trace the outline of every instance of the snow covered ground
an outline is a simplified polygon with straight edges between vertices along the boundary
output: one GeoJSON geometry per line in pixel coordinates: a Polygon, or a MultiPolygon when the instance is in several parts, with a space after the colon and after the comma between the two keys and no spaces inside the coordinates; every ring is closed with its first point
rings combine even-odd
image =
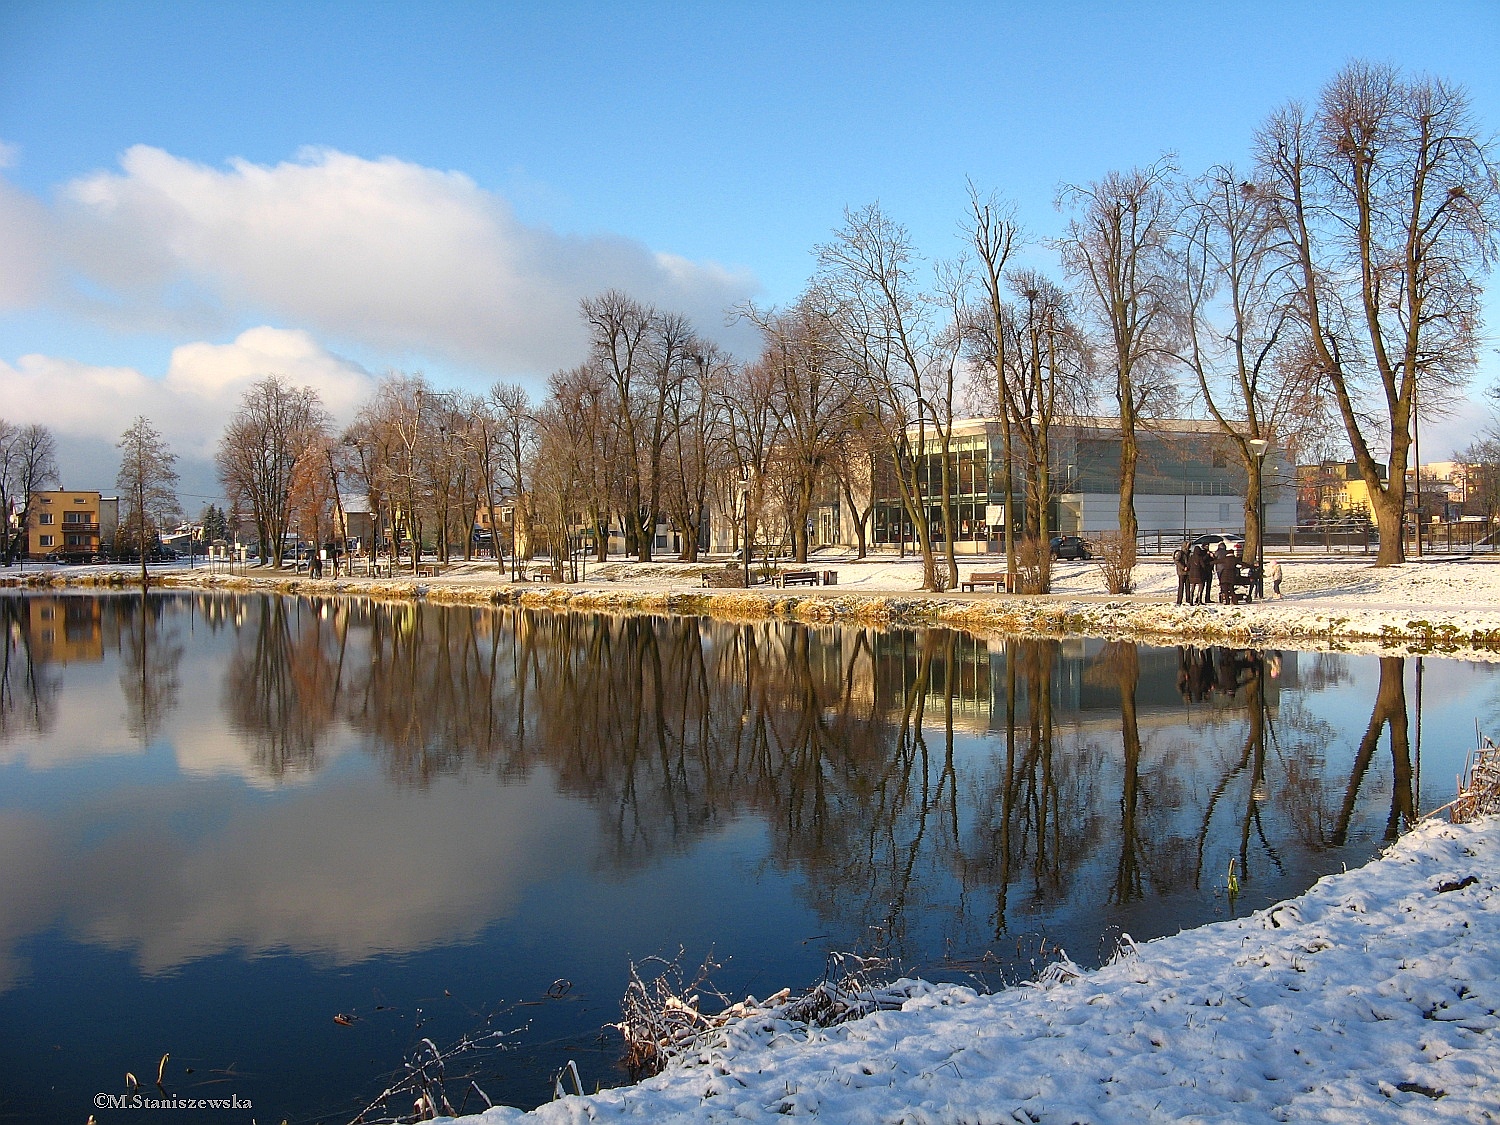
{"type": "MultiPolygon", "coordinates": [[[[823,551],[808,562],[811,569],[838,571],[837,586],[705,590],[701,576],[724,567],[723,561],[641,563],[615,558],[604,564],[586,564],[581,583],[513,583],[490,562],[457,563],[438,578],[317,579],[255,567],[236,578],[178,566],[157,571],[163,585],[274,589],[301,594],[368,593],[390,598],[430,597],[434,600],[472,602],[503,600],[556,608],[703,612],[705,596],[717,599],[724,614],[734,616],[776,615],[862,624],[946,624],[984,634],[1056,635],[1063,633],[1220,643],[1463,655],[1473,659],[1500,660],[1500,556],[1436,556],[1395,567],[1375,568],[1371,555],[1281,556],[1285,572],[1282,598],[1238,606],[1176,606],[1175,575],[1166,557],[1146,556],[1135,571],[1136,590],[1130,595],[1109,595],[1096,562],[1056,563],[1052,595],[1035,597],[979,592],[922,593],[920,561],[887,553],[856,561],[851,552],[823,551]]],[[[26,579],[64,584],[108,581],[107,568],[38,568],[32,565],[26,579]]],[[[960,574],[997,567],[994,558],[964,557],[960,574]]],[[[0,570],[0,582],[9,582],[17,572],[0,570]]],[[[134,575],[117,573],[113,581],[129,583],[134,575]]]]}
{"type": "Polygon", "coordinates": [[[1500,1120],[1500,908],[1500,817],[1457,826],[1430,820],[1362,869],[1324,878],[1301,897],[1254,915],[1130,947],[1113,964],[1089,973],[1062,967],[1042,983],[984,996],[962,987],[918,985],[904,1007],[820,1031],[764,1017],[728,1027],[690,1058],[638,1086],[564,1098],[527,1113],[498,1107],[467,1122],[725,1122],[805,1115],[856,1125],[1016,1122],[1028,1125],[1121,1122],[1476,1122],[1500,1120]]]}
{"type": "MultiPolygon", "coordinates": [[[[1370,555],[1329,556],[1305,554],[1284,557],[1283,604],[1328,607],[1432,606],[1459,609],[1500,609],[1500,556],[1440,557],[1377,569],[1370,555]]],[[[831,595],[842,592],[881,594],[917,592],[921,585],[921,561],[882,553],[857,561],[849,551],[822,551],[809,560],[807,569],[839,571],[838,588],[812,588],[831,595]]],[[[615,558],[604,565],[589,563],[583,585],[661,590],[701,590],[700,573],[723,566],[720,562],[685,564],[664,558],[645,564],[615,558]]],[[[1053,597],[1109,598],[1097,561],[1058,561],[1053,569],[1053,597]]],[[[1143,557],[1135,573],[1137,589],[1130,600],[1156,602],[1175,600],[1176,576],[1167,557],[1143,557]]],[[[473,564],[456,569],[441,582],[497,581],[493,565],[473,564]]],[[[960,571],[1003,569],[1004,561],[989,557],[960,556],[960,571]]]]}
{"type": "MultiPolygon", "coordinates": [[[[1324,609],[1374,609],[1418,606],[1439,609],[1500,611],[1500,555],[1436,556],[1388,568],[1373,567],[1373,556],[1301,554],[1281,557],[1285,573],[1282,601],[1268,604],[1324,609]]],[[[918,592],[922,583],[919,559],[881,552],[859,561],[847,550],[818,551],[807,565],[808,569],[839,571],[838,588],[813,588],[813,592],[835,595],[842,593],[894,594],[918,592]]],[[[664,592],[702,590],[700,574],[726,565],[718,560],[688,564],[665,558],[644,564],[615,557],[605,564],[588,563],[582,586],[664,592]]],[[[1053,598],[1109,599],[1098,562],[1060,561],[1053,565],[1053,598]]],[[[1174,600],[1176,583],[1170,561],[1164,556],[1144,556],[1136,569],[1136,590],[1126,600],[1157,603],[1174,600]]],[[[490,561],[454,564],[443,578],[422,580],[434,588],[455,584],[489,586],[510,585],[490,561]]],[[[137,572],[128,566],[58,566],[32,563],[23,572],[29,576],[87,580],[119,570],[127,580],[137,572]]],[[[202,563],[195,570],[183,565],[151,567],[153,575],[187,579],[209,576],[202,563]]],[[[995,557],[960,556],[960,573],[1004,567],[995,557]]],[[[253,578],[297,578],[295,572],[252,568],[246,573],[253,578]]],[[[0,567],[0,578],[16,578],[22,573],[15,567],[0,567]]],[[[363,580],[343,580],[357,586],[363,580]]]]}

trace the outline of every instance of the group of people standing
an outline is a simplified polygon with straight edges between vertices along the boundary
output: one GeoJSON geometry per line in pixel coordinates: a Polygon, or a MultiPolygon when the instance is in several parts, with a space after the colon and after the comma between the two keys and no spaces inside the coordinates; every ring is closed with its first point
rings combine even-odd
{"type": "MultiPolygon", "coordinates": [[[[1238,552],[1231,551],[1222,540],[1212,554],[1201,544],[1189,545],[1185,542],[1174,552],[1173,559],[1178,581],[1177,604],[1208,604],[1212,599],[1213,588],[1217,584],[1220,604],[1231,604],[1241,600],[1251,600],[1261,585],[1262,574],[1258,565],[1242,563],[1238,552]]],[[[1273,561],[1270,569],[1274,596],[1280,597],[1281,569],[1280,561],[1273,561]]]]}

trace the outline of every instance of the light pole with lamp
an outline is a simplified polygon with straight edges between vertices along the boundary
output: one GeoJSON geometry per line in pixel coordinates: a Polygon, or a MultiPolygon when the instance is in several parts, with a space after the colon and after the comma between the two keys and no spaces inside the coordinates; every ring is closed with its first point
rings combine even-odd
{"type": "Polygon", "coordinates": [[[1266,528],[1263,479],[1265,458],[1272,444],[1269,440],[1261,438],[1248,439],[1246,444],[1256,459],[1256,506],[1258,525],[1255,597],[1264,599],[1264,561],[1266,528]]]}
{"type": "Polygon", "coordinates": [[[743,506],[744,533],[745,537],[742,551],[744,583],[744,587],[747,591],[750,587],[750,479],[748,473],[740,482],[739,491],[743,506]]]}

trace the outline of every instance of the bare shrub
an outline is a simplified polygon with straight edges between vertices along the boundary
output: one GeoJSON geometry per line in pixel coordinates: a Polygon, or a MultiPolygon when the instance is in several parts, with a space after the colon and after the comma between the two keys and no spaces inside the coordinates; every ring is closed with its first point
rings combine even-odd
{"type": "Polygon", "coordinates": [[[682,972],[681,951],[675,959],[649,958],[646,975],[632,963],[631,980],[622,1001],[622,1021],[614,1025],[625,1038],[624,1064],[635,1082],[659,1073],[674,1059],[700,1050],[707,1038],[733,1022],[745,1020],[793,1022],[815,1027],[830,1027],[877,1011],[898,1008],[924,984],[905,980],[883,983],[890,962],[846,953],[830,953],[823,980],[798,995],[785,988],[761,1001],[752,996],[734,1004],[710,983],[710,974],[720,967],[707,957],[690,979],[682,972]],[[713,1014],[703,1010],[704,996],[719,1000],[724,1005],[713,1014]]]}
{"type": "Polygon", "coordinates": [[[1133,571],[1137,561],[1136,543],[1133,537],[1122,536],[1118,532],[1098,535],[1095,545],[1099,560],[1099,567],[1103,575],[1107,592],[1111,594],[1128,594],[1134,591],[1133,571]]]}
{"type": "Polygon", "coordinates": [[[1461,782],[1457,799],[1448,806],[1450,822],[1463,823],[1487,814],[1500,813],[1500,749],[1488,738],[1481,735],[1479,745],[1467,762],[1461,782]]]}
{"type": "MultiPolygon", "coordinates": [[[[457,1116],[479,1109],[478,1102],[486,1109],[494,1104],[477,1083],[481,1059],[490,1052],[506,1049],[505,1038],[518,1033],[490,1030],[461,1038],[458,1042],[441,1049],[429,1038],[422,1038],[418,1047],[393,1074],[383,1092],[351,1121],[349,1125],[382,1125],[457,1116]],[[449,1089],[457,1091],[450,1100],[449,1089]],[[469,1099],[472,1094],[476,1100],[472,1105],[469,1099]],[[408,1097],[412,1108],[405,1108],[408,1097]]],[[[352,1023],[358,1017],[342,1017],[352,1023]]]]}
{"type": "Polygon", "coordinates": [[[1050,546],[1033,537],[1026,537],[1017,546],[1017,580],[1020,594],[1045,594],[1050,592],[1050,571],[1051,557],[1050,546]]]}

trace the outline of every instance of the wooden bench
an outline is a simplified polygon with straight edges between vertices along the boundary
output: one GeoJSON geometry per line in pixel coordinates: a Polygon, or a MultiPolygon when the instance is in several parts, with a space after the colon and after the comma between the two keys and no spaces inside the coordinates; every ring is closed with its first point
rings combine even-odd
{"type": "Polygon", "coordinates": [[[435,562],[419,562],[417,568],[417,575],[420,577],[440,577],[447,568],[446,564],[435,562]]]}
{"type": "Polygon", "coordinates": [[[816,586],[820,584],[821,578],[818,572],[810,570],[784,572],[777,577],[777,585],[784,587],[795,585],[803,585],[816,586]]]}
{"type": "Polygon", "coordinates": [[[960,591],[973,592],[979,587],[988,586],[999,592],[1003,589],[1006,592],[1013,592],[1010,577],[1007,571],[974,571],[969,574],[968,578],[960,582],[960,591]]]}

